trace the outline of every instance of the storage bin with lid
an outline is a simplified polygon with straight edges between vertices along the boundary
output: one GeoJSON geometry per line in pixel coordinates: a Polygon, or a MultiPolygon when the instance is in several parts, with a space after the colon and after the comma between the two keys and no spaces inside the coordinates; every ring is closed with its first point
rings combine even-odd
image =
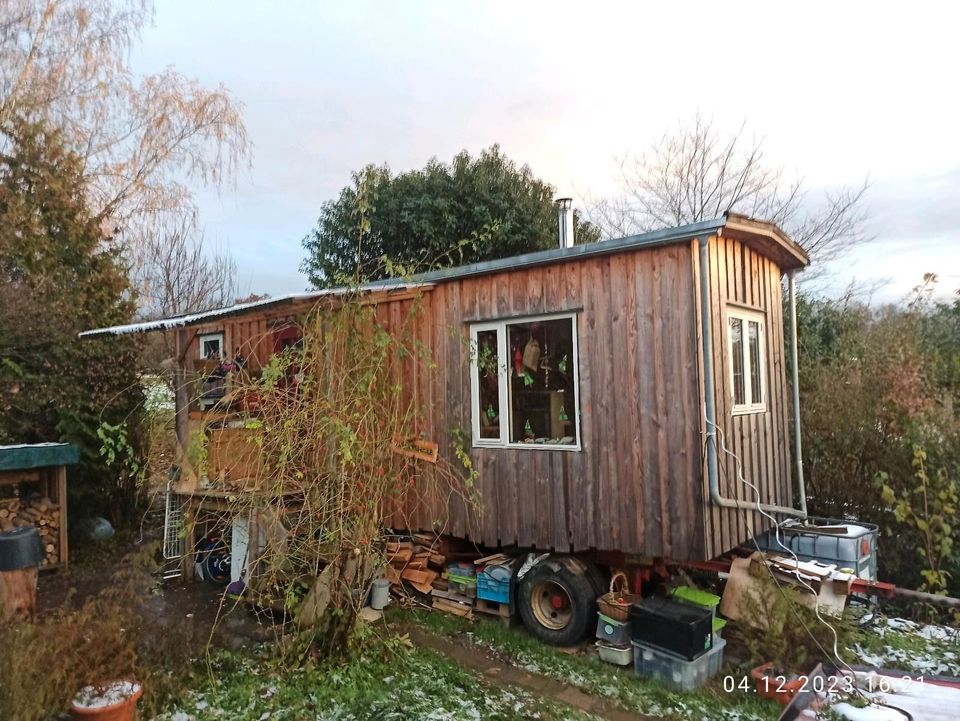
{"type": "Polygon", "coordinates": [[[682,657],[647,644],[632,642],[634,653],[634,670],[638,675],[655,678],[677,690],[688,691],[701,687],[720,671],[722,664],[723,650],[727,641],[721,640],[711,650],[690,661],[682,657]]]}
{"type": "Polygon", "coordinates": [[[630,615],[631,640],[652,645],[691,660],[711,649],[713,644],[713,615],[712,611],[681,601],[677,601],[667,598],[648,598],[631,606],[630,615]]]}
{"type": "Polygon", "coordinates": [[[598,621],[596,633],[597,638],[612,644],[620,646],[629,645],[631,640],[629,623],[621,622],[611,618],[601,613],[598,613],[598,621]]]}

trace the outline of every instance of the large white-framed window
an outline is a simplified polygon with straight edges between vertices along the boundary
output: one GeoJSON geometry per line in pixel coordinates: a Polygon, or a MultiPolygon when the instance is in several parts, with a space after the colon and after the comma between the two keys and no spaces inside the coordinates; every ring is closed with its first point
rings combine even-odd
{"type": "Polygon", "coordinates": [[[734,307],[728,307],[727,314],[728,347],[730,362],[729,373],[733,414],[757,413],[766,411],[766,399],[767,365],[765,331],[765,317],[762,313],[734,307]]]}
{"type": "Polygon", "coordinates": [[[500,447],[566,450],[581,450],[579,406],[579,357],[577,343],[577,316],[574,312],[476,323],[470,325],[471,366],[471,411],[473,444],[477,447],[500,447]]]}

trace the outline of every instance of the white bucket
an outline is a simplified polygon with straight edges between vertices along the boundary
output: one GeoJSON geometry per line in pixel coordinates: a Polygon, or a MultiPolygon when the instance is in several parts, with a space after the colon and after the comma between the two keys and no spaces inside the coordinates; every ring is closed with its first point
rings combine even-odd
{"type": "Polygon", "coordinates": [[[375,610],[383,610],[388,604],[390,600],[390,582],[386,579],[376,579],[373,581],[370,605],[375,610]]]}

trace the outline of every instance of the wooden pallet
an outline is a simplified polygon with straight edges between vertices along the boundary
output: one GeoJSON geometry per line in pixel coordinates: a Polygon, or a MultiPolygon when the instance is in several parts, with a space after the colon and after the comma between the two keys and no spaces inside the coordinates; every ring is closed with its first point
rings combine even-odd
{"type": "Polygon", "coordinates": [[[514,621],[510,611],[510,607],[509,603],[500,603],[478,598],[475,601],[474,610],[480,613],[498,617],[500,618],[502,624],[506,627],[510,627],[514,621]]]}

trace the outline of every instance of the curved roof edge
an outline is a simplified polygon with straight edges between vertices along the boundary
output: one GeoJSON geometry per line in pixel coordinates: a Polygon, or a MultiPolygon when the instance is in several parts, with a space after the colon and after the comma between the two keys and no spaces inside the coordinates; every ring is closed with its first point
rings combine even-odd
{"type": "MultiPolygon", "coordinates": [[[[786,271],[805,267],[810,262],[805,252],[773,223],[754,220],[746,216],[728,212],[721,217],[681,226],[566,248],[555,248],[526,254],[426,272],[412,277],[415,281],[437,283],[548,264],[688,241],[696,237],[721,233],[741,239],[762,254],[774,260],[786,271]]],[[[397,282],[395,278],[374,282],[370,286],[387,285],[397,282]]]]}

